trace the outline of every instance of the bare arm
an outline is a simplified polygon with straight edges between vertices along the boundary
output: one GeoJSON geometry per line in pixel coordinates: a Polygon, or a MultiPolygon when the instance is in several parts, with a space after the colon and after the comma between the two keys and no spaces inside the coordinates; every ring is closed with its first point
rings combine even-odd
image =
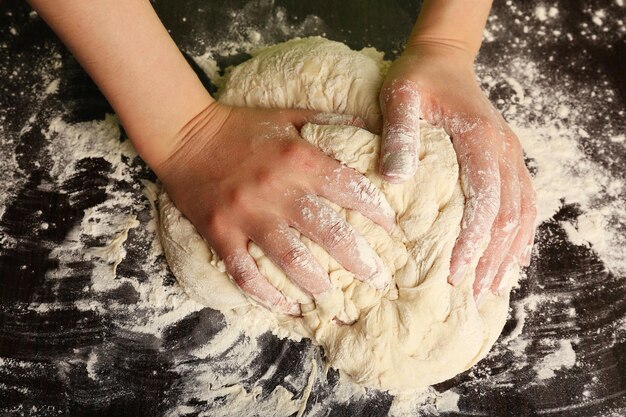
{"type": "Polygon", "coordinates": [[[198,114],[212,103],[212,99],[184,58],[165,29],[148,1],[136,0],[56,0],[30,0],[31,4],[65,43],[102,91],[116,112],[139,153],[153,168],[159,165],[172,151],[176,145],[174,139],[189,119],[189,114],[198,114]]]}
{"type": "Polygon", "coordinates": [[[407,46],[431,44],[454,48],[467,54],[469,59],[473,60],[477,54],[482,41],[484,27],[492,4],[492,0],[426,0],[423,6],[416,23],[407,42],[407,46]]]}
{"type": "MultiPolygon", "coordinates": [[[[147,0],[31,0],[32,5],[68,46],[111,103],[140,155],[157,174],[175,203],[224,260],[228,271],[242,290],[266,306],[288,314],[299,314],[299,305],[288,299],[263,276],[248,251],[249,242],[254,242],[304,291],[315,297],[329,290],[331,284],[327,273],[289,228],[294,228],[316,241],[359,279],[380,287],[388,284],[381,261],[375,253],[355,230],[323,202],[321,196],[344,207],[357,210],[388,229],[394,225],[394,213],[375,187],[367,187],[367,179],[317,150],[300,137],[299,129],[304,123],[322,120],[313,110],[265,110],[228,107],[213,101],[170,37],[147,0]],[[366,193],[349,186],[355,183],[362,184],[366,193]],[[303,211],[317,213],[313,218],[302,216],[303,211]],[[332,239],[340,231],[345,240],[332,239]],[[271,135],[276,137],[272,142],[263,138],[271,135]],[[368,264],[358,259],[372,259],[368,264]]],[[[343,123],[359,123],[347,115],[336,119],[343,123]]]]}

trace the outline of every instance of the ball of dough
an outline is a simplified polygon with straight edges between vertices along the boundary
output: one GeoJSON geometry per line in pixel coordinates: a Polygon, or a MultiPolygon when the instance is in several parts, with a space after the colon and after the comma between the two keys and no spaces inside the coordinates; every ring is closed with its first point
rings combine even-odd
{"type": "MultiPolygon", "coordinates": [[[[444,381],[467,369],[486,355],[501,331],[507,315],[509,290],[502,297],[490,294],[478,310],[472,296],[473,268],[457,288],[448,284],[451,251],[460,230],[464,201],[456,158],[450,139],[443,131],[421,121],[421,145],[419,167],[414,177],[403,184],[386,184],[376,172],[381,137],[357,127],[306,124],[301,131],[301,136],[332,157],[364,174],[382,191],[397,214],[397,227],[391,235],[359,213],[332,206],[359,231],[376,251],[392,274],[394,283],[386,292],[380,292],[357,280],[318,245],[302,236],[302,240],[329,273],[334,290],[322,299],[312,300],[298,288],[252,243],[248,246],[261,271],[277,288],[301,303],[303,317],[295,318],[275,314],[248,300],[225,271],[225,265],[163,192],[159,200],[161,237],[167,259],[179,282],[192,297],[213,308],[259,321],[284,335],[308,337],[323,347],[330,364],[361,384],[395,392],[411,390],[444,381]]],[[[223,80],[219,101],[228,105],[279,108],[302,108],[360,116],[371,126],[381,126],[378,95],[388,63],[383,60],[382,54],[370,49],[355,51],[340,43],[315,37],[293,40],[258,51],[250,60],[230,70],[223,80]]]]}

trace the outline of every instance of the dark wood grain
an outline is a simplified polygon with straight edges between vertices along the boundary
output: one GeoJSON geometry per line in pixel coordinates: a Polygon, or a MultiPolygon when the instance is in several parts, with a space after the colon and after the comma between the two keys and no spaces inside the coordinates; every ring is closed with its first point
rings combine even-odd
{"type": "MultiPolygon", "coordinates": [[[[225,326],[222,314],[210,309],[200,310],[167,327],[160,337],[127,330],[130,324],[157,312],[128,310],[140,297],[129,283],[105,295],[84,289],[90,283],[94,265],[75,252],[75,260],[62,266],[51,253],[80,221],[85,211],[107,199],[107,186],[126,190],[143,208],[136,213],[142,225],[150,220],[150,208],[139,185],[142,179],[155,180],[154,174],[142,164],[129,181],[112,179],[110,163],[101,158],[83,159],[73,177],[53,186],[45,131],[50,119],[57,116],[70,123],[102,119],[111,109],[99,91],[41,20],[30,16],[28,6],[19,0],[0,1],[0,138],[16,144],[10,155],[0,155],[0,164],[15,156],[23,179],[7,203],[0,222],[0,357],[0,415],[157,416],[179,403],[183,374],[175,370],[175,364],[202,365],[188,353],[206,343],[225,326]],[[50,75],[61,78],[59,93],[43,99],[33,91],[44,87],[50,75]],[[98,354],[97,380],[87,377],[84,360],[92,353],[98,354]],[[77,302],[96,300],[105,307],[100,312],[77,309],[77,302]],[[63,307],[52,311],[34,311],[29,305],[55,302],[63,307]],[[64,65],[52,69],[49,62],[57,54],[64,65]],[[48,277],[63,266],[64,276],[53,280],[48,277]],[[41,230],[42,221],[51,226],[41,230]]],[[[452,388],[460,395],[460,412],[441,415],[529,416],[542,415],[583,416],[624,415],[626,408],[626,277],[611,274],[591,249],[570,244],[559,222],[576,217],[578,207],[567,206],[540,227],[538,250],[521,286],[513,295],[514,302],[534,293],[554,296],[553,301],[542,305],[542,311],[528,313],[523,333],[532,340],[526,351],[528,366],[510,371],[517,359],[507,350],[497,350],[474,369],[436,387],[440,391],[452,388]],[[558,372],[556,377],[537,385],[532,368],[548,351],[542,341],[556,336],[564,338],[578,337],[576,367],[558,372]],[[592,380],[599,381],[593,402],[584,398],[583,391],[592,380]],[[573,322],[565,310],[573,304],[578,314],[573,322]]],[[[201,54],[208,43],[235,38],[246,26],[233,27],[228,10],[255,9],[245,21],[276,42],[292,36],[267,23],[277,8],[284,8],[287,24],[300,25],[311,15],[319,16],[319,23],[301,26],[299,36],[322,34],[357,48],[374,45],[392,59],[400,50],[419,8],[420,1],[248,1],[158,1],[153,4],[183,52],[189,56],[201,54]]],[[[625,58],[623,36],[601,43],[580,34],[580,23],[588,21],[587,2],[559,0],[558,4],[564,26],[575,38],[546,42],[530,36],[529,59],[555,58],[546,65],[554,82],[568,77],[580,83],[591,83],[600,73],[617,93],[616,105],[603,114],[592,114],[585,128],[593,134],[605,128],[606,119],[623,120],[625,58]]],[[[259,340],[260,352],[249,368],[254,372],[243,372],[238,362],[224,362],[245,387],[261,386],[265,394],[281,383],[297,397],[303,388],[287,384],[285,376],[311,372],[310,356],[321,358],[322,353],[307,341],[293,342],[266,334],[259,340]]],[[[322,404],[331,416],[386,416],[392,401],[390,394],[373,391],[358,401],[340,402],[332,394],[339,377],[333,369],[315,383],[309,404],[322,404]]],[[[153,236],[133,228],[125,245],[128,254],[118,268],[118,276],[137,283],[147,279],[146,250],[153,236]]],[[[494,13],[510,29],[507,36],[485,45],[478,62],[487,66],[507,57],[511,38],[524,36],[504,2],[496,2],[494,13]]],[[[626,178],[624,147],[608,142],[604,148],[588,145],[584,150],[618,178],[626,178]],[[609,164],[602,152],[612,152],[623,164],[609,164]]],[[[241,61],[248,55],[216,56],[222,67],[241,61]]],[[[198,400],[189,404],[211,416],[212,404],[198,400]]],[[[492,99],[509,99],[511,94],[505,87],[491,91],[492,99]]],[[[530,15],[538,1],[528,1],[518,6],[530,15]]],[[[510,318],[502,337],[512,332],[517,320],[510,318]]],[[[597,3],[612,11],[619,9],[609,0],[597,3]]],[[[171,273],[163,279],[163,286],[176,285],[171,273]]],[[[102,242],[83,242],[86,248],[102,242]]]]}

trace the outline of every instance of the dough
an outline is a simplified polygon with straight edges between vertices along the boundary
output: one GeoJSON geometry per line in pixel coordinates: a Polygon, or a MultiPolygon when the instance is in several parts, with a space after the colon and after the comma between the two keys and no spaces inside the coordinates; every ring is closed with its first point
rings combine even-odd
{"type": "MultiPolygon", "coordinates": [[[[306,336],[323,347],[330,365],[343,371],[360,384],[396,392],[411,390],[444,381],[467,369],[486,355],[500,333],[507,315],[509,290],[502,296],[489,295],[478,310],[472,296],[473,267],[459,287],[447,284],[451,252],[460,228],[464,202],[455,154],[449,138],[443,131],[422,122],[420,162],[416,176],[404,184],[396,185],[383,182],[376,172],[380,141],[380,136],[355,127],[305,124],[301,132],[303,137],[340,161],[364,174],[383,191],[397,215],[398,226],[392,236],[359,213],[333,206],[358,230],[378,253],[392,274],[395,282],[387,292],[380,292],[357,280],[317,245],[304,237],[300,237],[329,273],[335,290],[325,298],[314,302],[290,282],[254,243],[248,246],[261,271],[277,288],[301,303],[303,318],[293,318],[272,313],[249,300],[225,273],[224,264],[163,192],[159,199],[161,238],[167,259],[178,280],[191,297],[228,315],[243,316],[240,321],[252,321],[273,329],[279,334],[295,337],[306,336]],[[351,325],[338,324],[333,317],[351,325]]],[[[241,106],[304,108],[357,115],[372,125],[380,125],[378,94],[388,64],[383,61],[382,54],[370,49],[353,51],[343,44],[317,37],[293,40],[253,53],[253,58],[231,70],[224,78],[219,99],[222,103],[241,106]]],[[[519,272],[515,269],[509,278],[515,278],[519,272]]]]}

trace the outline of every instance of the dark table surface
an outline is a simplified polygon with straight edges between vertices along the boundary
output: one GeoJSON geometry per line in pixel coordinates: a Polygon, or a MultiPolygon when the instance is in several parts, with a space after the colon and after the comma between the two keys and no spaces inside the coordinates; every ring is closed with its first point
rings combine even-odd
{"type": "MultiPolygon", "coordinates": [[[[90,150],[79,153],[80,143],[59,140],[60,135],[71,136],[71,125],[102,120],[112,111],[102,95],[42,21],[22,1],[0,1],[0,325],[0,415],[82,415],[93,416],[224,415],[218,397],[189,394],[203,380],[193,377],[194,369],[224,365],[247,391],[260,386],[259,404],[280,384],[299,397],[306,388],[289,377],[310,374],[314,362],[319,369],[304,415],[381,416],[389,412],[394,396],[371,390],[361,397],[348,399],[337,397],[338,372],[323,372],[322,352],[307,341],[294,342],[266,334],[257,340],[259,351],[255,358],[197,358],[189,353],[207,344],[224,325],[221,313],[204,308],[171,318],[172,307],[152,303],[146,293],[162,290],[182,298],[162,256],[152,251],[154,212],[143,185],[157,180],[138,158],[90,150]],[[112,238],[125,233],[119,262],[93,250],[109,245],[112,238]],[[111,232],[90,232],[85,220],[111,222],[111,232]],[[129,228],[115,222],[117,213],[137,221],[129,228]],[[66,159],[72,167],[71,175],[61,175],[57,168],[66,159]],[[109,273],[114,285],[102,289],[102,277],[109,273]],[[153,320],[159,332],[138,325],[153,320]],[[121,166],[125,175],[115,174],[121,166]]],[[[561,224],[581,214],[578,206],[566,204],[550,219],[540,225],[533,263],[513,296],[513,310],[500,341],[484,362],[454,379],[434,387],[434,392],[459,394],[458,411],[439,409],[427,400],[415,415],[532,416],[536,415],[593,416],[626,416],[626,276],[607,267],[592,247],[571,244],[561,224]],[[570,340],[577,362],[556,369],[554,377],[538,381],[536,366],[555,350],[555,340],[570,340]],[[502,342],[518,331],[521,319],[524,344],[521,354],[502,342]],[[533,295],[540,296],[539,306],[529,307],[533,295]]],[[[558,1],[496,2],[479,62],[481,80],[519,60],[541,67],[542,82],[553,85],[589,114],[576,122],[594,138],[624,132],[625,69],[624,7],[620,1],[558,1]],[[538,6],[559,11],[545,18],[538,6]]],[[[391,59],[398,53],[419,9],[419,1],[177,1],[159,0],[153,5],[187,57],[197,57],[208,51],[222,68],[242,60],[253,43],[275,43],[295,36],[324,35],[355,48],[374,46],[391,59]]],[[[625,180],[626,154],[620,141],[586,142],[583,152],[619,180],[625,180]]],[[[514,84],[484,83],[491,97],[505,113],[516,93],[514,84]]],[[[542,118],[544,110],[522,113],[529,123],[542,118]]],[[[262,407],[245,415],[267,414],[262,407]]],[[[216,387],[205,380],[207,393],[216,387]]]]}

